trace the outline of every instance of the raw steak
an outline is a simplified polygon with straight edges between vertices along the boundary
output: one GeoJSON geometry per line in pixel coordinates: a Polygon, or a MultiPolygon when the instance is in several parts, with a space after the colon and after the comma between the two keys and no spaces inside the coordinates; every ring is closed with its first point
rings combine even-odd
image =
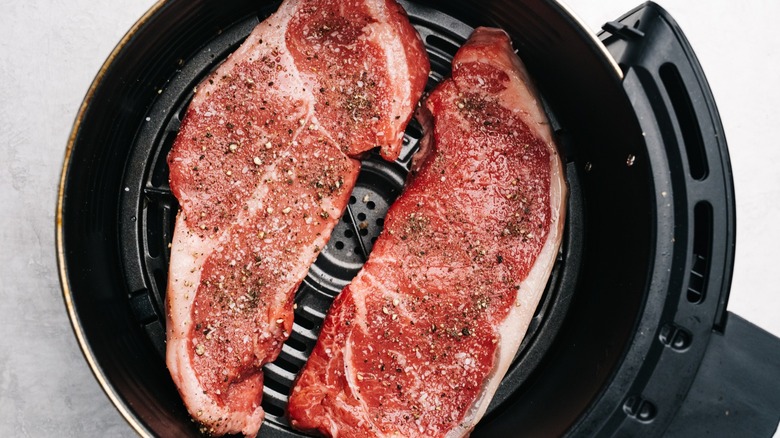
{"type": "Polygon", "coordinates": [[[346,205],[361,164],[353,157],[377,146],[388,160],[398,157],[404,131],[427,80],[429,64],[421,41],[401,7],[392,0],[286,0],[273,15],[258,25],[235,53],[198,86],[168,159],[171,189],[182,207],[176,219],[171,255],[167,296],[167,365],[190,414],[210,434],[256,434],[262,422],[263,364],[275,360],[293,325],[293,294],[325,243],[346,205]]]}
{"type": "Polygon", "coordinates": [[[547,119],[524,68],[503,30],[479,28],[455,55],[451,79],[446,80],[428,97],[420,116],[427,133],[409,183],[386,216],[384,229],[362,271],[337,297],[326,318],[316,346],[292,392],[288,408],[292,426],[333,436],[460,436],[468,434],[482,416],[522,340],[546,284],[559,248],[564,220],[566,189],[562,167],[547,119]]]}

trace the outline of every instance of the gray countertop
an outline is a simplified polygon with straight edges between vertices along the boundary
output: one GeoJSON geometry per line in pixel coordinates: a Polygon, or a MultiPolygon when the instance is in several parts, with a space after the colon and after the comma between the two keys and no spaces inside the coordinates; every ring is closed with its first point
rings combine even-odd
{"type": "MultiPolygon", "coordinates": [[[[98,69],[125,32],[153,4],[153,0],[124,0],[103,2],[88,0],[32,1],[5,3],[0,19],[0,277],[0,319],[5,327],[0,338],[0,436],[134,436],[133,431],[110,403],[89,370],[71,330],[58,282],[54,238],[54,213],[61,166],[70,129],[82,99],[98,69]]],[[[780,287],[770,274],[776,267],[780,230],[780,148],[775,145],[774,128],[780,126],[780,79],[780,34],[775,29],[780,3],[769,1],[738,2],[722,0],[704,3],[687,0],[660,0],[684,29],[698,55],[712,87],[727,134],[735,180],[738,217],[738,245],[729,309],[776,335],[780,335],[780,287]]],[[[568,0],[569,6],[593,29],[636,6],[640,0],[568,0]]]]}

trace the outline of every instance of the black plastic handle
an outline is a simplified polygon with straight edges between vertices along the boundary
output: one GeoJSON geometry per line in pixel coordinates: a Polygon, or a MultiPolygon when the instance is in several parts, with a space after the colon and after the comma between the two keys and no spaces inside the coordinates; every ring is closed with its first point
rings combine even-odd
{"type": "Polygon", "coordinates": [[[648,353],[636,380],[626,395],[623,410],[612,418],[613,429],[608,434],[616,436],[664,435],[669,436],[771,436],[777,427],[780,409],[780,340],[726,311],[733,267],[736,225],[733,182],[725,136],[716,105],[702,69],[683,32],[667,12],[653,2],[647,2],[615,21],[605,24],[600,37],[624,73],[623,87],[634,105],[646,141],[656,181],[666,181],[658,184],[657,205],[659,216],[673,219],[666,222],[659,221],[657,251],[669,253],[677,269],[662,278],[668,283],[663,309],[652,326],[657,327],[656,344],[648,353]]]}
{"type": "Polygon", "coordinates": [[[732,174],[725,135],[715,101],[703,71],[690,45],[679,26],[665,10],[653,2],[647,2],[615,21],[605,24],[600,37],[625,74],[624,88],[635,105],[649,148],[655,148],[657,153],[665,155],[664,161],[668,169],[658,168],[653,171],[668,171],[671,177],[673,193],[657,194],[674,202],[675,226],[688,228],[676,231],[675,237],[688,237],[687,248],[690,253],[689,274],[683,285],[685,301],[698,305],[716,302],[714,329],[723,330],[733,267],[736,226],[736,212],[732,174]]]}

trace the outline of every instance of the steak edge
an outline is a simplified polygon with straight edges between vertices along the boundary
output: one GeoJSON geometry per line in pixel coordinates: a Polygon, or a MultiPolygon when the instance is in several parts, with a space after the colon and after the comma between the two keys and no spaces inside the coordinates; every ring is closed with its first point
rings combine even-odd
{"type": "Polygon", "coordinates": [[[197,87],[168,158],[171,190],[181,205],[175,224],[166,296],[167,338],[166,364],[191,416],[210,434],[242,433],[255,436],[265,416],[261,404],[263,386],[262,365],[275,359],[293,327],[293,295],[345,209],[360,168],[358,155],[379,145],[382,156],[391,160],[399,155],[405,126],[411,117],[428,76],[429,64],[421,41],[400,5],[391,0],[352,0],[333,4],[325,0],[288,0],[252,31],[243,44],[197,87]]]}
{"type": "Polygon", "coordinates": [[[454,56],[452,74],[430,94],[418,115],[426,131],[405,190],[388,211],[384,229],[363,269],[335,300],[323,324],[319,339],[290,396],[288,412],[293,428],[335,436],[466,436],[480,420],[520,345],[543,292],[559,249],[565,213],[566,188],[562,166],[548,121],[523,64],[512,49],[508,35],[499,29],[478,28],[454,56]]]}

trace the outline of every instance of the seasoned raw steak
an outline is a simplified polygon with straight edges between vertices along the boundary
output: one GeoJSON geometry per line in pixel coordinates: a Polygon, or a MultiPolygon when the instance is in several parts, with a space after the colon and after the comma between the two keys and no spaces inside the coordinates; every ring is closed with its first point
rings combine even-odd
{"type": "Polygon", "coordinates": [[[346,206],[361,164],[353,157],[378,145],[384,157],[395,160],[400,150],[403,132],[427,80],[429,65],[422,43],[401,7],[392,0],[286,0],[277,12],[255,28],[244,43],[212,74],[198,86],[168,159],[171,189],[180,203],[172,246],[167,297],[167,365],[190,414],[211,434],[239,433],[256,435],[265,414],[260,406],[263,387],[262,365],[275,359],[292,328],[292,297],[346,206]]]}
{"type": "Polygon", "coordinates": [[[428,98],[420,115],[427,133],[408,186],[387,214],[384,230],[361,272],[339,295],[328,313],[316,347],[292,391],[288,414],[294,427],[335,436],[460,436],[468,434],[482,416],[518,348],[537,305],[558,252],[564,220],[566,189],[562,167],[550,128],[524,67],[513,51],[508,37],[502,30],[478,28],[453,59],[452,78],[444,81],[428,98]]]}

